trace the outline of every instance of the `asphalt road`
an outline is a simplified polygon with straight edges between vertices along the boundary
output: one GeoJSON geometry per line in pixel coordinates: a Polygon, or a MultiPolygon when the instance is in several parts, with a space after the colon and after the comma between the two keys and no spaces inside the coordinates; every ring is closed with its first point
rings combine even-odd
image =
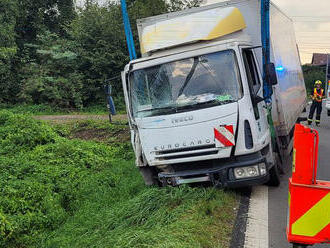
{"type": "MultiPolygon", "coordinates": [[[[287,242],[286,237],[287,214],[288,204],[288,179],[291,174],[291,161],[288,161],[286,168],[287,173],[283,177],[281,186],[278,188],[269,188],[268,195],[268,219],[269,241],[269,247],[274,248],[284,248],[293,247],[287,242]]],[[[318,180],[325,180],[330,181],[330,117],[328,117],[325,108],[323,108],[322,119],[321,126],[317,128],[313,127],[318,130],[320,135],[319,157],[318,176],[318,180]]],[[[316,245],[312,248],[329,248],[329,244],[325,244],[321,245],[316,245]]]]}

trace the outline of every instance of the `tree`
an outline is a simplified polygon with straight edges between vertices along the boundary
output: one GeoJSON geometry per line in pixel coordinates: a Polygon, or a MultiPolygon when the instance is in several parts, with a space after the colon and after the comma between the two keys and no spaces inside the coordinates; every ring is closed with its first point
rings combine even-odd
{"type": "Polygon", "coordinates": [[[17,22],[16,30],[18,37],[19,45],[23,45],[25,43],[33,43],[37,39],[37,35],[42,33],[46,30],[59,34],[63,36],[65,33],[65,26],[70,23],[75,16],[74,0],[17,0],[19,8],[19,14],[17,22]]]}
{"type": "MultiPolygon", "coordinates": [[[[104,101],[103,85],[107,79],[118,77],[129,59],[125,38],[120,5],[115,2],[109,2],[106,7],[100,7],[92,1],[87,1],[84,8],[80,9],[79,14],[70,27],[70,32],[71,38],[77,42],[79,51],[77,51],[80,57],[80,72],[84,74],[84,79],[83,94],[85,97],[84,104],[104,101]]],[[[138,55],[140,50],[137,31],[136,20],[142,18],[167,13],[170,11],[181,9],[188,7],[197,6],[202,0],[173,0],[169,2],[164,0],[128,0],[127,3],[133,34],[138,55]]],[[[120,79],[112,81],[115,95],[122,95],[122,89],[120,79]]]]}
{"type": "Polygon", "coordinates": [[[0,93],[0,102],[12,101],[14,96],[18,91],[17,85],[11,83],[15,81],[12,73],[13,69],[13,61],[17,51],[15,40],[15,33],[14,31],[16,23],[16,18],[18,10],[18,7],[15,1],[11,0],[2,0],[0,3],[0,24],[1,22],[0,31],[0,93]]]}
{"type": "Polygon", "coordinates": [[[82,81],[83,75],[78,72],[77,67],[77,54],[74,52],[75,48],[75,43],[66,39],[62,39],[56,34],[48,31],[43,35],[37,37],[38,44],[36,53],[38,63],[31,61],[22,68],[22,88],[18,98],[24,102],[38,104],[45,103],[64,108],[68,108],[73,107],[78,108],[82,108],[82,81]]]}
{"type": "MultiPolygon", "coordinates": [[[[2,24],[0,28],[0,89],[1,93],[0,102],[13,103],[17,102],[40,103],[48,103],[62,107],[78,107],[104,102],[103,86],[107,80],[113,78],[114,96],[121,98],[123,94],[119,75],[129,60],[122,19],[120,4],[115,1],[109,1],[108,6],[100,6],[93,0],[87,0],[84,7],[76,10],[73,0],[0,0],[0,20],[2,24]]],[[[199,5],[203,0],[127,0],[129,14],[136,46],[138,53],[140,52],[136,24],[137,19],[148,17],[199,5]]]]}
{"type": "MultiPolygon", "coordinates": [[[[107,7],[100,7],[95,4],[90,4],[81,10],[79,14],[70,27],[70,36],[77,44],[77,53],[79,57],[79,72],[84,74],[84,85],[82,91],[84,98],[84,105],[100,102],[104,102],[104,98],[103,85],[107,79],[115,77],[119,75],[124,66],[128,61],[128,53],[126,52],[124,31],[121,25],[121,16],[118,5],[113,4],[107,7]]],[[[114,84],[116,92],[121,93],[121,85],[119,79],[114,84]]]]}
{"type": "Polygon", "coordinates": [[[168,9],[170,12],[182,10],[187,8],[198,7],[205,1],[203,0],[170,0],[168,3],[169,6],[168,9]]]}

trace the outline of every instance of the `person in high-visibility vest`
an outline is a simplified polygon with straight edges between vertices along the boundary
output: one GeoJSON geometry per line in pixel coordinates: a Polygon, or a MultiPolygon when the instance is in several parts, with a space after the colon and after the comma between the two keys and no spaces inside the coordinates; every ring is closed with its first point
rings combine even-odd
{"type": "Polygon", "coordinates": [[[310,125],[312,124],[315,111],[316,109],[316,118],[315,122],[318,127],[320,124],[322,109],[322,101],[324,97],[325,99],[325,93],[323,88],[322,90],[322,82],[318,80],[318,81],[315,82],[315,87],[311,96],[311,97],[313,101],[310,111],[308,119],[308,125],[310,125]]]}

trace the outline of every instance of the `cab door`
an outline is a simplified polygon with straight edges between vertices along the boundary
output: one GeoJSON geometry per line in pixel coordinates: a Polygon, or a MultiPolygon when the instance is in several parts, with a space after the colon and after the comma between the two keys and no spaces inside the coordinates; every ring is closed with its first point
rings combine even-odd
{"type": "Polygon", "coordinates": [[[245,68],[247,76],[250,93],[254,114],[258,129],[258,138],[264,137],[268,131],[268,125],[266,111],[265,106],[265,102],[261,100],[258,104],[257,98],[262,99],[263,97],[263,91],[261,74],[256,61],[256,58],[252,49],[243,49],[242,52],[245,68]]]}

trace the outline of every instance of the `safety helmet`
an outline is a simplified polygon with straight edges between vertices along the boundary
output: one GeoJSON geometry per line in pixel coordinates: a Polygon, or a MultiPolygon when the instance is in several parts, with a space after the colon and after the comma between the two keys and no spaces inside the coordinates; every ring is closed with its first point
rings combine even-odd
{"type": "Polygon", "coordinates": [[[315,83],[315,85],[322,85],[322,82],[319,80],[318,79],[315,83]]]}

